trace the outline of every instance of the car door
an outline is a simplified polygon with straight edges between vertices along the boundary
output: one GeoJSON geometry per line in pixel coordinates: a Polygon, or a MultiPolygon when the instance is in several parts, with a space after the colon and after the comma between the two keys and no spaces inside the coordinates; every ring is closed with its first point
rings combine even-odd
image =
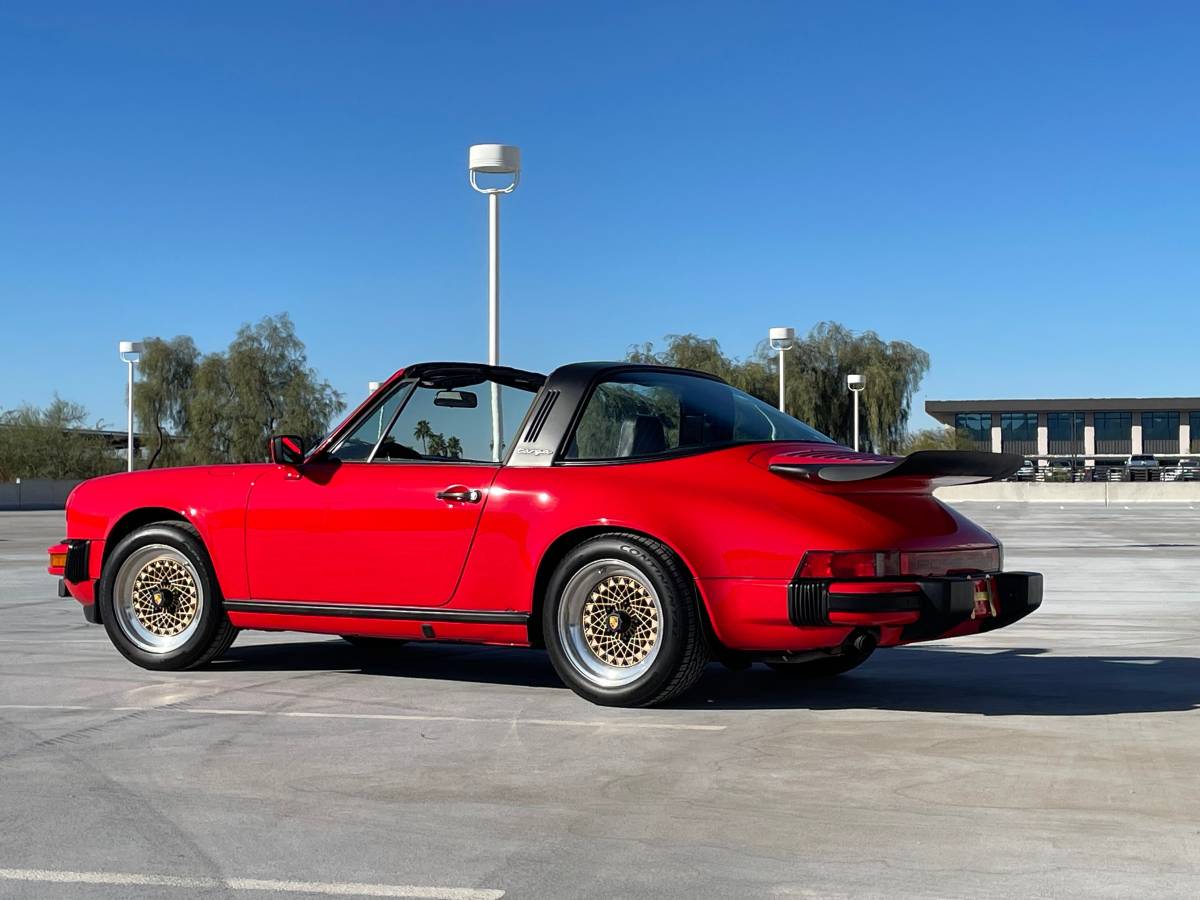
{"type": "Polygon", "coordinates": [[[505,420],[515,425],[522,419],[533,395],[530,391],[481,382],[463,386],[461,371],[452,384],[442,381],[400,383],[374,404],[330,451],[298,468],[280,466],[255,482],[248,500],[246,543],[250,599],[369,605],[440,606],[451,601],[500,463],[492,446],[492,397],[499,397],[505,420]]]}

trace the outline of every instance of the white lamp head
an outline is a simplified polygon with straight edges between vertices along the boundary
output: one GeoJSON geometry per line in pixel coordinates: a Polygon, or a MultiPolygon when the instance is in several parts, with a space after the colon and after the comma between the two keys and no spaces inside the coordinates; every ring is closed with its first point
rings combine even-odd
{"type": "Polygon", "coordinates": [[[865,377],[860,374],[851,374],[847,376],[847,386],[852,391],[862,391],[865,387],[865,377]]]}
{"type": "Polygon", "coordinates": [[[122,359],[128,362],[133,361],[135,363],[143,351],[144,346],[142,342],[130,341],[119,341],[119,354],[122,359]]]}
{"type": "Polygon", "coordinates": [[[519,181],[521,165],[521,155],[519,147],[499,144],[478,144],[469,146],[468,157],[469,177],[472,188],[482,193],[508,193],[515,189],[519,181]],[[506,187],[488,188],[480,187],[476,180],[479,174],[492,175],[511,175],[511,181],[506,187]]]}
{"type": "Polygon", "coordinates": [[[788,350],[794,345],[794,329],[791,327],[772,327],[769,331],[769,341],[772,349],[777,351],[788,350]]]}
{"type": "Polygon", "coordinates": [[[382,382],[376,381],[368,381],[368,389],[369,393],[375,392],[380,386],[382,382]]]}

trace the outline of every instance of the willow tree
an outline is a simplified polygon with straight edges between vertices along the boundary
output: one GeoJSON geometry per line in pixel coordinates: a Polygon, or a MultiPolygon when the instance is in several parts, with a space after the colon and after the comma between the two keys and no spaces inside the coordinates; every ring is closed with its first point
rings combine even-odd
{"type": "Polygon", "coordinates": [[[177,437],[189,432],[188,406],[200,353],[190,336],[177,336],[170,340],[147,337],[138,366],[141,378],[134,390],[134,411],[144,438],[152,432],[154,444],[146,467],[178,465],[184,458],[184,449],[177,437]]]}
{"type": "MultiPolygon", "coordinates": [[[[904,341],[885,342],[874,332],[855,333],[837,323],[821,322],[787,352],[787,411],[844,444],[852,441],[852,400],[846,386],[846,375],[854,373],[866,375],[867,387],[860,397],[861,409],[860,438],[862,448],[887,453],[901,451],[906,441],[912,398],[929,366],[928,353],[904,341]]],[[[778,355],[764,341],[746,361],[726,356],[716,340],[688,334],[667,336],[665,349],[657,352],[650,342],[630,348],[629,360],[691,368],[717,375],[739,388],[773,405],[778,402],[778,355]]]]}
{"type": "Polygon", "coordinates": [[[237,462],[260,460],[266,457],[268,437],[279,432],[297,434],[312,442],[324,434],[333,416],[344,408],[343,397],[308,364],[306,350],[287,314],[266,317],[254,325],[243,324],[226,351],[200,355],[189,337],[178,337],[170,341],[147,338],[141,380],[135,388],[135,405],[144,431],[154,428],[161,434],[169,427],[181,439],[177,444],[160,437],[153,461],[159,464],[237,462]]]}

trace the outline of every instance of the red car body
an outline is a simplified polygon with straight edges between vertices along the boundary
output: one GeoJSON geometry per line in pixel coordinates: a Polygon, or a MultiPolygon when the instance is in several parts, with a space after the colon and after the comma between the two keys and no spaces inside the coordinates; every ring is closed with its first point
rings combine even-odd
{"type": "Polygon", "coordinates": [[[963,454],[959,472],[945,454],[896,460],[856,453],[831,442],[757,441],[599,464],[572,464],[563,453],[591,389],[605,372],[648,369],[618,364],[576,364],[558,370],[542,381],[503,463],[403,461],[389,465],[324,458],[322,453],[372,410],[392,385],[449,363],[403,369],[353,413],[300,466],[273,462],[154,470],[92,479],[78,487],[67,502],[67,542],[52,549],[51,571],[96,622],[95,587],[115,543],[143,524],[173,520],[191,523],[211,560],[226,613],[235,627],[523,646],[542,643],[539,612],[550,573],[570,548],[592,535],[614,531],[644,535],[669,547],[687,569],[713,636],[727,650],[771,657],[840,646],[857,631],[870,629],[879,647],[969,633],[1009,624],[1037,607],[1042,593],[1040,575],[1001,572],[1001,552],[995,537],[931,495],[941,479],[980,480],[1000,474],[1013,460],[992,454],[963,454]],[[861,557],[828,557],[830,551],[858,551],[861,557]]]}

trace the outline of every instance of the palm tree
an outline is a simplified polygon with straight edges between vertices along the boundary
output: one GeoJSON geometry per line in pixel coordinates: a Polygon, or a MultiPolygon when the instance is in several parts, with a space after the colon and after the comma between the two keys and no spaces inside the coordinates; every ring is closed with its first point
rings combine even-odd
{"type": "Polygon", "coordinates": [[[423,419],[418,422],[414,431],[414,437],[422,444],[424,454],[429,456],[428,441],[434,434],[429,422],[423,419]]]}
{"type": "Polygon", "coordinates": [[[463,448],[461,442],[457,436],[451,436],[446,442],[446,451],[448,456],[455,459],[461,458],[463,448]]]}

